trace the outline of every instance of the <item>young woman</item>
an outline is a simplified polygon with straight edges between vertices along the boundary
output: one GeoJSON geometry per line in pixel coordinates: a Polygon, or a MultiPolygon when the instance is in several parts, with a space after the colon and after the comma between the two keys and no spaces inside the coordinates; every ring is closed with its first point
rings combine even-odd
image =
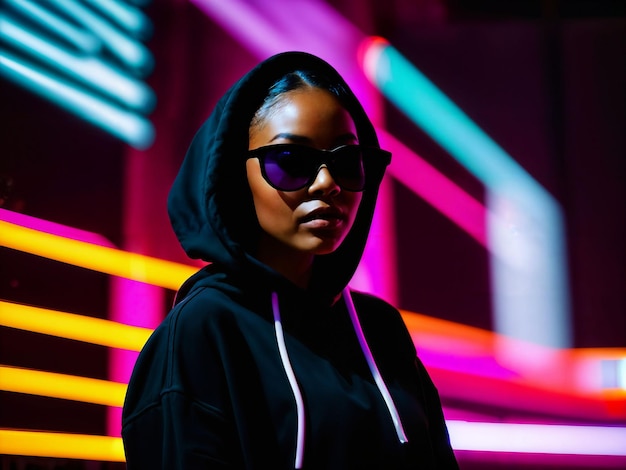
{"type": "Polygon", "coordinates": [[[195,136],[170,193],[169,210],[172,225],[187,255],[211,262],[181,286],[174,308],[154,333],[139,356],[128,390],[123,415],[123,433],[128,469],[343,469],[456,469],[438,394],[420,360],[398,311],[380,299],[346,289],[364,250],[379,185],[391,155],[380,149],[372,125],[346,83],[330,65],[309,53],[291,52],[275,55],[255,67],[228,91],[195,136]]]}

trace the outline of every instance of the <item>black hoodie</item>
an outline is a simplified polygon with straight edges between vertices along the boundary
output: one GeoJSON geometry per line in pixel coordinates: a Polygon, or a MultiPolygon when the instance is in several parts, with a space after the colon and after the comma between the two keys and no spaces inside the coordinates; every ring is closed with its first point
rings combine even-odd
{"type": "Polygon", "coordinates": [[[450,444],[438,394],[420,360],[398,311],[380,299],[345,289],[363,254],[378,190],[387,161],[366,168],[368,181],[353,228],[338,250],[331,254],[316,257],[309,289],[303,290],[251,256],[259,228],[246,178],[245,161],[249,124],[272,84],[288,72],[306,69],[344,85],[350,97],[343,103],[353,118],[361,145],[379,146],[373,126],[341,77],[329,64],[309,54],[292,52],[275,55],[251,70],[224,95],[193,140],[170,193],[168,208],[173,227],[187,255],[212,262],[182,285],[174,307],[146,344],[135,366],[124,405],[122,433],[129,470],[227,469],[288,469],[298,467],[310,469],[458,469],[450,444]]]}

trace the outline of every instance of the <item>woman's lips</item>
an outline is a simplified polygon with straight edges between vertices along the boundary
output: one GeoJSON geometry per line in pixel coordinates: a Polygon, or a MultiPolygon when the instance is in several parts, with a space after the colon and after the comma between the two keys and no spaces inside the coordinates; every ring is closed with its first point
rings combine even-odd
{"type": "Polygon", "coordinates": [[[300,219],[300,224],[310,228],[338,228],[343,224],[345,217],[341,211],[331,208],[320,208],[312,211],[300,219]]]}

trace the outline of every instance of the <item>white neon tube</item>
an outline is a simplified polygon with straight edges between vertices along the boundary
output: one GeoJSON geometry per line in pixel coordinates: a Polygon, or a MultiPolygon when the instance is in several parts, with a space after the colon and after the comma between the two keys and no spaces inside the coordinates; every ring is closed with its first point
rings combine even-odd
{"type": "Polygon", "coordinates": [[[524,424],[472,422],[449,420],[447,424],[452,446],[455,450],[497,452],[509,452],[578,455],[617,456],[626,456],[626,427],[524,424]]]}

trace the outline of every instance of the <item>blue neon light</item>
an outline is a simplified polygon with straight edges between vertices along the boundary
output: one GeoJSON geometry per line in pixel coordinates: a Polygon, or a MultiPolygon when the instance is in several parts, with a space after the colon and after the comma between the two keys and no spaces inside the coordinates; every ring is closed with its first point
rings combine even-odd
{"type": "MultiPolygon", "coordinates": [[[[0,16],[0,75],[5,78],[49,100],[139,149],[147,148],[154,141],[154,128],[146,116],[154,109],[156,101],[154,93],[142,80],[153,68],[152,53],[140,42],[152,33],[152,24],[137,6],[118,0],[92,0],[86,3],[73,0],[49,0],[42,2],[27,0],[5,0],[0,16]]],[[[145,4],[148,0],[136,3],[145,4]]]]}

